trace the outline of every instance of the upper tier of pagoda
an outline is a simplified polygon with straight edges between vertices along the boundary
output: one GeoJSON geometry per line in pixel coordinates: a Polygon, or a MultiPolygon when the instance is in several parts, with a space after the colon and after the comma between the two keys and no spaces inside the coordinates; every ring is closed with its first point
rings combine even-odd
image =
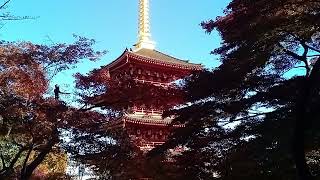
{"type": "Polygon", "coordinates": [[[197,64],[191,63],[186,60],[182,60],[163,53],[154,49],[146,49],[142,48],[135,51],[126,49],[118,58],[103,68],[107,68],[111,75],[116,72],[128,70],[129,68],[130,74],[134,74],[132,71],[136,70],[138,74],[147,69],[151,70],[157,69],[160,71],[169,71],[177,76],[172,79],[168,79],[168,81],[183,77],[193,71],[198,71],[204,68],[201,64],[197,64]],[[145,67],[146,69],[132,69],[135,67],[145,67]]]}

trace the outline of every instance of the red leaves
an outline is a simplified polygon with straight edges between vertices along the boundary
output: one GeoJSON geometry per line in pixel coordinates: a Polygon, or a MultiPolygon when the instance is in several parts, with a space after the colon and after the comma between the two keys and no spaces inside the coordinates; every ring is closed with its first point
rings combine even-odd
{"type": "Polygon", "coordinates": [[[8,124],[14,125],[13,131],[24,134],[28,137],[32,136],[33,141],[44,141],[52,138],[55,130],[60,127],[63,128],[67,123],[62,122],[63,119],[69,119],[70,111],[75,111],[75,109],[69,109],[58,101],[51,99],[44,99],[42,95],[47,91],[50,78],[58,72],[70,68],[75,64],[81,61],[81,59],[87,58],[91,60],[95,60],[101,56],[105,52],[96,52],[91,48],[95,41],[86,38],[76,37],[78,39],[75,43],[70,45],[64,44],[56,44],[51,46],[41,45],[36,45],[29,42],[22,42],[18,43],[10,42],[1,42],[0,47],[0,105],[4,107],[0,109],[0,114],[4,121],[8,124]]]}
{"type": "MultiPolygon", "coordinates": [[[[47,83],[44,74],[43,70],[40,64],[36,63],[31,57],[30,54],[25,54],[24,50],[12,44],[7,44],[9,45],[0,46],[0,52],[1,50],[0,59],[1,57],[0,64],[1,69],[0,76],[0,84],[1,90],[5,93],[15,94],[23,97],[28,99],[32,99],[36,97],[40,94],[43,94],[47,88],[47,83]]],[[[30,46],[27,43],[26,46],[30,46]]]]}
{"type": "Polygon", "coordinates": [[[56,44],[51,46],[41,45],[35,45],[29,42],[13,43],[2,42],[0,45],[0,89],[6,93],[14,94],[30,100],[31,100],[41,96],[48,88],[48,82],[50,78],[59,72],[66,69],[72,68],[75,64],[79,63],[82,59],[87,58],[91,60],[95,60],[102,56],[106,52],[97,52],[92,49],[92,45],[96,42],[93,40],[76,36],[77,40],[74,44],[69,45],[65,44],[56,44]]]}
{"type": "Polygon", "coordinates": [[[211,33],[214,29],[215,25],[213,24],[216,23],[212,20],[210,20],[206,21],[201,22],[200,26],[201,25],[203,29],[205,29],[207,33],[211,33]]]}
{"type": "MultiPolygon", "coordinates": [[[[16,43],[14,42],[0,42],[0,116],[1,122],[0,124],[1,134],[6,136],[7,141],[20,148],[21,153],[17,154],[17,158],[28,149],[37,152],[37,158],[26,166],[30,174],[40,164],[43,159],[61,139],[59,138],[61,129],[79,128],[98,129],[97,124],[105,118],[98,113],[92,112],[79,112],[77,109],[66,106],[63,102],[50,98],[44,98],[44,94],[48,91],[48,85],[51,78],[59,72],[73,67],[84,59],[95,60],[106,52],[96,52],[91,48],[95,41],[86,38],[76,37],[77,41],[70,45],[64,44],[55,44],[51,46],[41,45],[37,45],[27,42],[16,43]]],[[[1,147],[0,151],[8,151],[1,147]]]]}

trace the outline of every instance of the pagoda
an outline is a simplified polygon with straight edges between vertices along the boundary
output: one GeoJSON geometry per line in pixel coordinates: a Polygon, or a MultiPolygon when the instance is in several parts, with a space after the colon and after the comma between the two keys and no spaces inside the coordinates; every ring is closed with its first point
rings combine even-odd
{"type": "MultiPolygon", "coordinates": [[[[149,0],[139,0],[139,22],[138,41],[133,50],[126,49],[119,57],[109,64],[105,66],[109,73],[111,78],[116,78],[117,75],[126,72],[140,82],[150,83],[156,86],[169,86],[171,83],[188,75],[192,72],[202,70],[203,66],[199,64],[194,64],[187,61],[176,58],[161,52],[155,49],[155,42],[151,39],[149,9],[149,0]]],[[[125,112],[122,118],[112,123],[113,124],[108,126],[114,128],[116,127],[125,128],[130,137],[135,145],[145,152],[150,150],[156,146],[163,144],[171,133],[172,128],[176,128],[183,127],[183,125],[171,125],[172,118],[162,118],[162,110],[135,106],[130,108],[130,111],[125,112]]]]}

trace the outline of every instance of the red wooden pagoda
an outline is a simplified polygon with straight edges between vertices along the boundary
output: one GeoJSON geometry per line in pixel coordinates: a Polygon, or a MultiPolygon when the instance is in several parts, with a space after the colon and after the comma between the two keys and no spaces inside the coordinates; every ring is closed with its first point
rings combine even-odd
{"type": "MultiPolygon", "coordinates": [[[[151,39],[149,16],[149,0],[140,0],[139,5],[140,9],[139,14],[139,33],[138,42],[135,46],[135,50],[125,50],[122,55],[105,67],[108,69],[111,78],[115,78],[117,74],[125,72],[128,73],[136,79],[146,83],[151,83],[155,85],[168,86],[173,82],[188,75],[193,71],[202,70],[202,65],[190,63],[184,60],[178,59],[158,51],[155,48],[155,44],[151,39]]],[[[162,119],[162,110],[152,109],[148,109],[135,106],[130,108],[131,112],[125,112],[124,117],[114,123],[112,127],[123,127],[127,132],[134,143],[143,151],[147,151],[165,142],[172,128],[182,127],[184,125],[170,125],[172,119],[168,118],[162,119]]]]}

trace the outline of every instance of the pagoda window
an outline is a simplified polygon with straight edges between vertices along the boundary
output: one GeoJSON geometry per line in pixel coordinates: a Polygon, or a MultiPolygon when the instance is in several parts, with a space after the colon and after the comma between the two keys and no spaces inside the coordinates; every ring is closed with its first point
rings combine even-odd
{"type": "Polygon", "coordinates": [[[138,69],[138,74],[141,74],[141,69],[138,69]]]}
{"type": "Polygon", "coordinates": [[[134,69],[132,68],[130,68],[130,74],[133,75],[134,71],[134,69]]]}
{"type": "Polygon", "coordinates": [[[150,135],[151,135],[152,131],[150,130],[148,130],[147,134],[150,135]]]}
{"type": "Polygon", "coordinates": [[[117,76],[118,80],[119,79],[124,76],[123,75],[122,72],[121,74],[120,72],[117,76]]]}
{"type": "Polygon", "coordinates": [[[162,136],[163,133],[161,129],[159,132],[160,137],[161,136],[162,136]]]}
{"type": "Polygon", "coordinates": [[[152,73],[150,71],[146,71],[146,73],[148,76],[152,73]]]}
{"type": "Polygon", "coordinates": [[[140,129],[138,129],[137,132],[138,135],[142,134],[141,133],[140,129]]]}
{"type": "Polygon", "coordinates": [[[158,77],[160,76],[158,72],[155,73],[157,78],[158,77]]]}
{"type": "Polygon", "coordinates": [[[168,137],[165,135],[164,135],[162,136],[162,140],[164,140],[168,137]]]}

